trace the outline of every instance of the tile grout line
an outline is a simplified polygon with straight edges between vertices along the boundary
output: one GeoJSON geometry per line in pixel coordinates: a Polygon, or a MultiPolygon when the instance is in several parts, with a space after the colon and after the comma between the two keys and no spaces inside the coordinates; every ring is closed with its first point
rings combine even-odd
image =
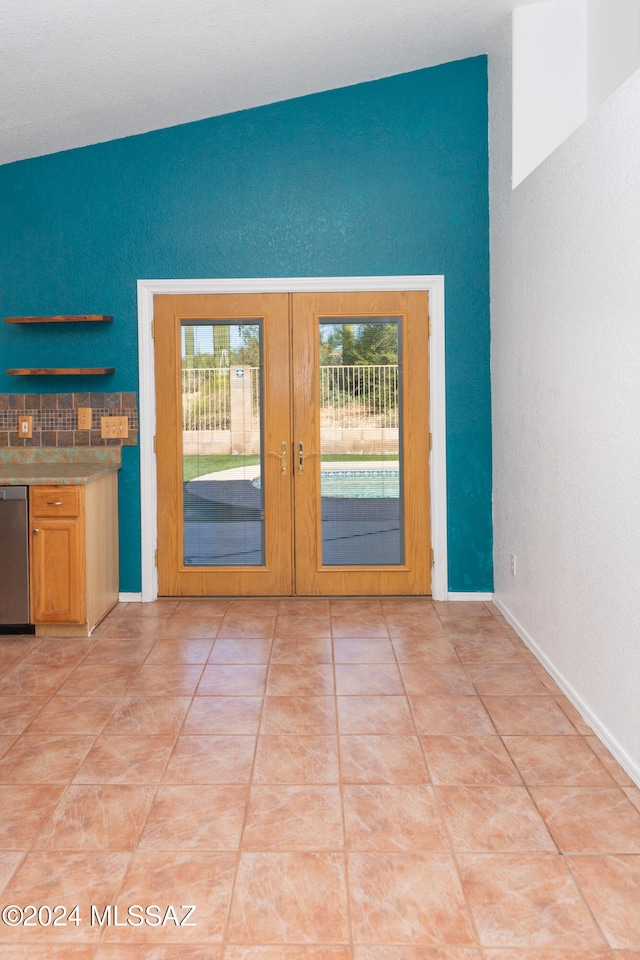
{"type": "MultiPolygon", "coordinates": [[[[596,929],[601,936],[607,950],[614,956],[613,951],[616,949],[607,936],[588,901],[578,880],[570,866],[564,853],[559,851],[564,866],[580,898],[593,922],[596,929]]],[[[597,854],[597,856],[603,856],[603,854],[597,854]]]]}
{"type": "MultiPolygon", "coordinates": [[[[558,855],[563,858],[564,867],[571,877],[574,885],[577,889],[581,899],[585,905],[589,914],[593,920],[599,933],[602,938],[608,952],[612,949],[606,937],[600,927],[589,905],[586,901],[585,897],[570,868],[563,853],[560,849],[552,834],[546,819],[543,815],[538,806],[530,791],[530,786],[525,779],[511,754],[507,745],[504,741],[505,736],[499,732],[491,715],[487,709],[488,715],[513,766],[521,780],[521,782],[530,800],[544,825],[545,829],[556,849],[558,855]]],[[[472,681],[477,696],[484,707],[484,701],[475,683],[472,681]]],[[[491,948],[483,948],[480,944],[480,940],[477,940],[484,956],[485,950],[491,948]]],[[[541,852],[531,851],[530,856],[540,855],[541,852]]],[[[510,851],[503,851],[504,856],[512,855],[510,851]]],[[[552,699],[552,693],[549,689],[548,695],[552,699]]],[[[498,856],[500,854],[489,854],[489,855],[498,856]]],[[[519,855],[525,855],[529,851],[523,853],[519,855]]],[[[446,629],[446,625],[442,624],[446,629]]],[[[471,913],[472,919],[474,915],[471,913]]]]}
{"type": "MultiPolygon", "coordinates": [[[[125,888],[130,869],[139,850],[139,844],[145,829],[162,783],[168,765],[179,736],[179,730],[175,737],[173,746],[166,758],[162,772],[158,778],[148,806],[147,812],[142,823],[135,842],[130,851],[122,851],[129,854],[126,866],[123,871],[121,881],[114,893],[114,902],[118,903],[120,896],[125,888]]],[[[160,637],[157,637],[147,651],[145,656],[139,663],[136,671],[133,671],[129,682],[118,699],[110,715],[105,721],[102,732],[99,736],[104,736],[104,730],[120,703],[126,698],[129,688],[144,666],[160,637]]],[[[96,955],[102,944],[109,944],[107,933],[108,928],[106,927],[100,930],[95,949],[96,955]]],[[[105,636],[99,639],[123,639],[105,636]]],[[[160,622],[157,629],[162,632],[160,622]]],[[[78,776],[79,767],[74,776],[78,776]]],[[[139,637],[130,639],[143,639],[139,637]]],[[[163,617],[158,620],[164,621],[163,617]]],[[[185,716],[188,712],[188,707],[185,716]]]]}
{"type": "Polygon", "coordinates": [[[335,722],[338,769],[338,779],[340,803],[343,846],[343,860],[345,876],[346,916],[349,942],[348,946],[352,959],[355,955],[355,942],[351,904],[351,890],[349,864],[349,850],[346,825],[346,813],[344,791],[343,766],[341,744],[341,731],[338,708],[338,696],[335,649],[335,638],[333,632],[332,618],[330,616],[332,668],[334,696],[333,701],[335,722]]]}
{"type": "MultiPolygon", "coordinates": [[[[123,872],[121,882],[114,893],[114,902],[117,903],[120,895],[125,888],[126,881],[131,867],[136,855],[139,851],[139,842],[148,823],[149,818],[162,783],[162,781],[179,736],[179,729],[175,736],[173,746],[164,763],[163,769],[155,784],[155,788],[150,799],[147,812],[145,817],[138,832],[136,842],[132,845],[131,850],[121,851],[129,854],[127,864],[123,872]]],[[[149,646],[145,656],[139,662],[136,670],[132,672],[130,679],[116,703],[108,718],[106,719],[101,732],[94,740],[94,746],[96,741],[100,736],[104,736],[104,729],[122,701],[126,699],[128,691],[135,678],[140,674],[142,667],[146,664],[151,653],[158,641],[163,638],[159,636],[155,638],[153,645],[149,646]]],[[[100,931],[95,950],[96,954],[101,944],[105,943],[109,943],[106,932],[108,928],[100,929],[100,931]]],[[[121,639],[126,639],[139,640],[143,637],[124,638],[103,636],[97,642],[93,649],[98,646],[100,640],[121,639]]],[[[158,618],[157,629],[161,635],[162,629],[161,625],[166,618],[158,618]]],[[[73,777],[75,778],[80,768],[80,766],[73,777]]],[[[188,707],[185,713],[185,718],[188,711],[188,707]]]]}
{"type": "Polygon", "coordinates": [[[231,917],[242,856],[244,837],[251,800],[251,793],[258,750],[260,733],[264,713],[271,667],[271,658],[273,651],[273,635],[271,639],[270,657],[266,670],[260,708],[256,730],[252,761],[248,777],[243,817],[238,839],[238,845],[236,851],[225,921],[220,942],[220,955],[223,959],[229,945],[229,940],[231,917]]]}
{"type": "MultiPolygon", "coordinates": [[[[31,843],[24,851],[19,851],[23,854],[3,886],[3,891],[9,888],[18,871],[23,865],[29,855],[36,852],[36,843],[53,816],[55,811],[61,803],[66,791],[72,780],[66,783],[56,784],[58,783],[48,784],[29,782],[22,784],[11,784],[11,786],[31,786],[35,789],[44,786],[58,786],[62,787],[59,797],[53,805],[50,812],[33,836],[31,843]]],[[[69,672],[67,676],[56,689],[51,692],[43,705],[32,717],[20,733],[16,735],[9,748],[4,752],[3,756],[9,751],[28,730],[34,721],[53,700],[62,686],[78,664],[76,664],[69,672]]],[[[44,646],[43,641],[47,638],[40,638],[38,643],[34,644],[33,648],[25,653],[18,663],[23,663],[33,651],[44,646]]],[[[79,762],[78,769],[83,762],[92,747],[93,742],[87,749],[83,759],[79,762]]]]}
{"type": "MultiPolygon", "coordinates": [[[[136,854],[140,853],[139,843],[149,822],[149,818],[157,798],[159,792],[163,785],[163,780],[175,751],[191,707],[196,697],[198,687],[216,641],[216,637],[211,637],[211,644],[206,661],[201,664],[201,675],[189,698],[189,703],[184,712],[182,719],[175,732],[173,745],[165,760],[162,772],[158,777],[152,799],[142,826],[139,832],[137,841],[131,852],[127,866],[123,874],[122,881],[115,896],[116,901],[125,888],[127,877],[136,854]]],[[[154,643],[149,649],[136,674],[132,675],[131,683],[135,676],[137,676],[142,668],[147,662],[150,655],[156,644],[166,638],[159,636],[154,643]]],[[[99,944],[106,943],[110,943],[106,937],[106,928],[100,932],[99,944]]],[[[169,620],[175,611],[172,611],[168,618],[158,618],[161,624],[169,620]]],[[[120,700],[124,699],[129,686],[128,685],[120,700]]],[[[162,634],[162,627],[158,624],[160,634],[162,634]]],[[[162,699],[162,695],[159,695],[157,699],[162,699]]],[[[216,635],[219,629],[219,624],[216,633],[216,635]]]]}
{"type": "MultiPolygon", "coordinates": [[[[443,813],[442,805],[438,794],[429,763],[422,736],[419,731],[412,700],[406,685],[404,674],[400,667],[400,663],[398,659],[398,665],[406,698],[408,702],[421,751],[429,777],[434,805],[440,820],[440,824],[449,844],[449,854],[452,860],[472,931],[475,939],[475,946],[482,951],[480,934],[460,872],[460,867],[448,825],[443,813]]],[[[440,620],[442,626],[446,634],[446,628],[440,620]]],[[[394,654],[398,654],[393,643],[394,654]]]]}

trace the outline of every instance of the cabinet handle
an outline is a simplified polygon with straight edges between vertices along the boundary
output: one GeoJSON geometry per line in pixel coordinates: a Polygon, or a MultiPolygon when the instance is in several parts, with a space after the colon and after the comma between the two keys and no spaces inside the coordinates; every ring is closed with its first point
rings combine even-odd
{"type": "Polygon", "coordinates": [[[47,501],[47,505],[56,506],[64,505],[62,501],[56,501],[58,500],[54,501],[47,501]]]}
{"type": "Polygon", "coordinates": [[[33,533],[35,534],[39,534],[40,530],[38,529],[33,529],[33,533]]]}

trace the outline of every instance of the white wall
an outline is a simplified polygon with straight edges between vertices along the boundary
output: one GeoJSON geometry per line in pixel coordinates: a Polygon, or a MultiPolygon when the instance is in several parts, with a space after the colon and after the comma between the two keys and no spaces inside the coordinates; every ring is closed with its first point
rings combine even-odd
{"type": "Polygon", "coordinates": [[[517,185],[566,139],[587,118],[587,11],[585,0],[548,0],[513,10],[513,187],[517,185]]]}
{"type": "Polygon", "coordinates": [[[497,601],[640,784],[640,74],[636,74],[515,190],[511,191],[511,25],[506,19],[490,55],[490,106],[492,309],[492,379],[494,458],[495,587],[497,601]],[[509,554],[517,557],[517,576],[510,575],[509,554]]]}
{"type": "Polygon", "coordinates": [[[588,0],[588,105],[590,114],[640,67],[640,0],[588,0]]]}
{"type": "Polygon", "coordinates": [[[514,9],[512,16],[513,38],[513,67],[512,184],[515,188],[594,112],[623,83],[640,67],[640,0],[546,0],[514,9]]]}

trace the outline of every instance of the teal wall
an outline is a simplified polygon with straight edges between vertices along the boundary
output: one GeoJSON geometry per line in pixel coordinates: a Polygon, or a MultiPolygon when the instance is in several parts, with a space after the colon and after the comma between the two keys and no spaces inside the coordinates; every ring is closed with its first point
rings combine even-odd
{"type": "MultiPolygon", "coordinates": [[[[486,57],[480,57],[150,133],[0,167],[0,312],[4,315],[101,313],[114,314],[114,323],[93,328],[0,325],[0,392],[131,391],[138,387],[136,284],[138,278],[196,278],[416,274],[446,275],[446,333],[449,589],[460,591],[492,590],[491,461],[489,358],[489,257],[486,57]],[[37,365],[116,365],[116,374],[102,378],[29,378],[29,384],[4,375],[4,367],[37,365]]],[[[140,520],[138,448],[124,448],[120,486],[121,591],[140,590],[140,520]]]]}

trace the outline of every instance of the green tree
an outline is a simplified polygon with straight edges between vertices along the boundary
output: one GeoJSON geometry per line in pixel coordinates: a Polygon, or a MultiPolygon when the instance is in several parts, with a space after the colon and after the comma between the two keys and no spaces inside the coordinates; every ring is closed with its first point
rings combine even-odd
{"type": "Polygon", "coordinates": [[[353,358],[350,362],[354,364],[365,365],[397,364],[398,360],[398,329],[395,323],[376,322],[356,325],[351,348],[351,354],[353,358]]]}
{"type": "Polygon", "coordinates": [[[256,367],[260,367],[260,327],[256,324],[245,324],[239,327],[240,345],[233,347],[230,351],[230,363],[239,365],[256,367]]]}

